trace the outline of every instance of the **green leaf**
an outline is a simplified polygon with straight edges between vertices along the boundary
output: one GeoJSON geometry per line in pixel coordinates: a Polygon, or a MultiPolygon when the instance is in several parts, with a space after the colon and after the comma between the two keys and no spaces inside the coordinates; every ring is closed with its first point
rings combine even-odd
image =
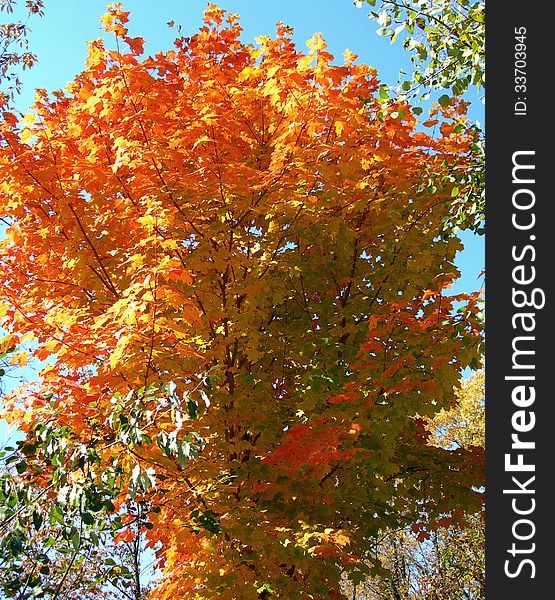
{"type": "Polygon", "coordinates": [[[385,100],[389,99],[389,86],[386,84],[381,84],[379,88],[379,99],[381,100],[385,100]]]}
{"type": "Polygon", "coordinates": [[[450,102],[450,98],[447,94],[443,94],[438,100],[439,104],[444,107],[445,107],[449,106],[450,102]]]}
{"type": "Polygon", "coordinates": [[[32,516],[33,526],[37,532],[40,528],[43,522],[43,518],[41,514],[37,511],[33,511],[32,516]]]}
{"type": "Polygon", "coordinates": [[[64,516],[62,512],[58,506],[54,504],[54,505],[51,506],[50,513],[50,520],[56,521],[61,524],[63,525],[65,521],[64,516]]]}
{"type": "Polygon", "coordinates": [[[394,30],[390,29],[391,28],[382,27],[377,30],[377,35],[382,36],[391,36],[394,34],[394,30]]]}
{"type": "Polygon", "coordinates": [[[81,541],[80,537],[79,532],[75,532],[71,540],[73,546],[76,552],[77,551],[78,551],[80,547],[81,541]]]}
{"type": "Polygon", "coordinates": [[[14,557],[19,556],[23,549],[23,538],[18,534],[14,534],[11,538],[9,546],[11,552],[14,557]]]}
{"type": "Polygon", "coordinates": [[[83,513],[81,517],[83,521],[86,525],[93,525],[95,521],[94,517],[89,513],[87,512],[85,513],[83,513]]]}
{"type": "Polygon", "coordinates": [[[189,414],[192,419],[196,419],[196,418],[198,414],[198,407],[197,403],[193,400],[192,399],[188,399],[187,405],[187,409],[189,414]]]}
{"type": "Polygon", "coordinates": [[[34,454],[36,450],[36,444],[26,443],[21,448],[21,452],[24,454],[28,456],[34,454]]]}

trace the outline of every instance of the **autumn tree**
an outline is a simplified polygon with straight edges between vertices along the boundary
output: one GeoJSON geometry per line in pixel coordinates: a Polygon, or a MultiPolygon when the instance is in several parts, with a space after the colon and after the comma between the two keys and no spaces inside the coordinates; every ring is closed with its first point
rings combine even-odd
{"type": "MultiPolygon", "coordinates": [[[[151,598],[339,598],[342,571],[359,581],[373,568],[364,561],[370,541],[381,529],[417,523],[422,529],[448,514],[455,520],[480,507],[483,456],[479,450],[430,447],[424,419],[450,405],[460,372],[478,355],[477,295],[449,295],[448,288],[458,275],[453,259],[462,244],[445,226],[456,181],[445,176],[453,164],[464,170],[473,136],[466,129],[464,102],[435,107],[423,127],[441,124],[437,139],[417,129],[418,121],[405,101],[383,108],[376,72],[347,51],[343,65],[335,65],[320,35],[310,39],[306,55],[295,48],[288,28],[279,24],[275,38],[258,38],[256,47],[242,43],[237,18],[211,6],[199,34],[176,40],[173,50],[144,58],[142,38],[128,36],[127,13],[113,4],[102,22],[116,37],[118,50],[107,50],[100,39],[91,42],[85,70],[61,92],[38,90],[33,113],[21,120],[6,111],[0,134],[0,204],[9,226],[0,251],[1,326],[10,332],[4,344],[21,348],[12,360],[48,359],[37,382],[17,389],[5,399],[5,415],[25,431],[30,451],[18,475],[44,491],[44,502],[54,502],[63,486],[70,505],[98,520],[104,513],[126,520],[132,502],[151,507],[139,530],[156,550],[163,573],[151,598]]],[[[119,531],[121,543],[134,539],[136,528],[119,531]]]]}

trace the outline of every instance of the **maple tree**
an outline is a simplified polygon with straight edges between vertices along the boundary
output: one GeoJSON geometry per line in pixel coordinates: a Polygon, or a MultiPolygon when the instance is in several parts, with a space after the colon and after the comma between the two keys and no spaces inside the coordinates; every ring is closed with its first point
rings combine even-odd
{"type": "MultiPolygon", "coordinates": [[[[383,528],[412,524],[424,533],[448,515],[456,521],[481,505],[482,453],[476,448],[447,449],[430,446],[424,420],[450,404],[461,370],[477,359],[480,340],[478,294],[449,295],[448,289],[458,273],[453,261],[461,241],[444,225],[449,219],[456,182],[452,166],[463,172],[471,157],[472,132],[466,126],[464,101],[434,107],[424,127],[440,127],[439,137],[424,133],[406,101],[379,99],[377,73],[346,51],[344,65],[335,65],[321,36],[310,39],[308,54],[297,51],[288,28],[279,24],[275,38],[257,38],[258,48],[241,42],[238,18],[210,5],[198,35],[177,38],[174,49],[149,58],[142,56],[144,39],[129,36],[126,11],[113,4],[101,21],[116,37],[118,50],[107,50],[100,39],[91,42],[85,70],[61,92],[37,91],[34,112],[20,120],[8,111],[0,128],[0,206],[8,227],[0,252],[0,325],[8,331],[3,349],[18,347],[12,362],[45,361],[38,381],[19,388],[4,399],[4,415],[26,432],[18,476],[38,487],[58,511],[77,511],[86,524],[107,513],[131,524],[133,503],[141,502],[149,510],[139,529],[157,553],[163,573],[150,597],[341,598],[341,572],[360,581],[373,566],[364,561],[370,540],[383,528]]],[[[117,530],[115,542],[131,542],[138,530],[130,525],[117,530]]]]}

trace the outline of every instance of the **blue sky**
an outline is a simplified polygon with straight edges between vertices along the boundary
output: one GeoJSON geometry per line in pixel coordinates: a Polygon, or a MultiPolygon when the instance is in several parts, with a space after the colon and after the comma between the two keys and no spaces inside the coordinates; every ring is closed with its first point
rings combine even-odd
{"type": "MultiPolygon", "coordinates": [[[[392,45],[375,35],[373,26],[366,17],[368,9],[358,9],[348,0],[321,0],[317,3],[298,0],[282,0],[278,2],[255,2],[251,0],[223,0],[217,3],[223,8],[240,15],[246,42],[253,42],[257,35],[273,35],[276,21],[282,21],[295,29],[295,37],[300,46],[316,31],[322,32],[332,52],[340,57],[346,47],[359,54],[362,60],[378,68],[385,78],[394,82],[402,63],[409,65],[408,59],[400,44],[392,45]]],[[[101,37],[98,19],[105,11],[107,4],[104,0],[89,0],[85,2],[68,2],[64,0],[47,0],[45,18],[32,20],[30,40],[33,50],[39,57],[39,64],[26,75],[22,105],[30,102],[33,87],[61,87],[82,68],[86,54],[86,40],[101,37]]],[[[176,33],[166,26],[169,20],[181,25],[185,35],[192,35],[202,24],[202,16],[207,3],[199,0],[148,2],[137,0],[127,0],[123,2],[124,10],[131,10],[130,34],[143,36],[147,42],[146,51],[152,53],[168,48],[176,33]]]]}
{"type": "MultiPolygon", "coordinates": [[[[400,68],[411,71],[410,60],[400,41],[394,44],[376,35],[376,24],[366,18],[371,7],[356,8],[350,0],[321,0],[314,2],[299,0],[282,0],[278,2],[255,2],[251,0],[220,0],[217,4],[227,10],[240,15],[244,42],[253,43],[257,35],[274,35],[276,22],[281,21],[295,29],[294,38],[300,49],[304,49],[306,40],[316,32],[322,33],[332,54],[340,61],[346,48],[359,55],[359,60],[376,68],[381,81],[392,85],[397,82],[400,68]]],[[[29,40],[31,49],[39,58],[38,64],[22,76],[22,94],[17,100],[17,108],[24,112],[32,104],[34,89],[40,87],[52,90],[63,88],[84,66],[88,41],[103,36],[98,18],[105,13],[108,2],[104,0],[71,1],[65,0],[46,0],[45,5],[45,17],[32,19],[29,40]]],[[[202,16],[207,3],[199,0],[162,0],[158,2],[143,0],[124,0],[123,9],[131,11],[129,26],[131,36],[142,36],[146,41],[145,50],[149,55],[170,48],[177,31],[166,26],[169,20],[181,25],[184,36],[193,35],[202,24],[202,16]]],[[[484,239],[466,233],[462,237],[465,247],[457,262],[462,275],[453,291],[474,291],[483,284],[478,277],[484,265],[484,239]]],[[[470,117],[483,123],[484,107],[478,97],[469,97],[472,102],[470,117]]],[[[0,446],[5,434],[5,429],[0,422],[0,446]]]]}
{"type": "MultiPolygon", "coordinates": [[[[316,32],[322,32],[331,52],[340,60],[346,47],[358,54],[360,60],[378,69],[379,76],[386,83],[395,84],[401,68],[411,70],[409,55],[403,50],[401,40],[394,44],[374,34],[378,26],[367,18],[370,7],[355,8],[351,0],[321,0],[317,3],[300,0],[282,0],[278,2],[255,2],[251,0],[222,0],[216,3],[227,11],[240,14],[244,40],[253,43],[257,35],[273,35],[276,21],[281,21],[294,28],[297,44],[303,49],[306,40],[316,32]]],[[[30,37],[31,49],[39,56],[39,64],[25,74],[24,89],[18,105],[23,108],[31,103],[34,87],[60,88],[83,68],[86,52],[86,41],[103,36],[98,19],[106,10],[108,2],[104,0],[89,0],[85,2],[69,2],[65,0],[47,0],[45,17],[32,19],[30,37]]],[[[182,25],[184,35],[194,34],[202,24],[202,16],[207,4],[200,0],[163,0],[159,2],[140,0],[124,0],[123,9],[131,11],[130,35],[145,37],[147,53],[155,53],[170,46],[176,32],[167,27],[168,20],[182,25]]],[[[477,100],[471,118],[483,121],[483,105],[477,100]]]]}

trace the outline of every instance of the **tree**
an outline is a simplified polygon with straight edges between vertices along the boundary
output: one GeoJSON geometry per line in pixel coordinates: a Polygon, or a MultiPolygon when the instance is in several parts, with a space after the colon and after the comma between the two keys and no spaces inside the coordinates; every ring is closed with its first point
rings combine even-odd
{"type": "MultiPolygon", "coordinates": [[[[369,13],[379,24],[378,35],[389,37],[392,43],[401,35],[405,49],[410,52],[415,70],[399,83],[400,91],[409,98],[428,99],[432,90],[449,90],[454,96],[463,96],[470,88],[480,92],[485,86],[485,9],[484,0],[365,0],[358,0],[354,3],[361,8],[364,2],[378,9],[369,13]]],[[[464,179],[467,194],[454,196],[454,215],[450,223],[463,229],[469,229],[480,235],[484,234],[485,202],[485,155],[483,131],[476,125],[474,129],[475,137],[472,147],[472,164],[463,175],[455,170],[456,176],[464,179]]],[[[439,97],[439,103],[448,105],[450,101],[448,93],[439,97]]]]}
{"type": "Polygon", "coordinates": [[[389,37],[393,43],[400,34],[404,34],[403,46],[412,54],[411,59],[415,67],[410,77],[402,82],[401,87],[409,96],[417,93],[426,94],[431,88],[447,89],[457,96],[461,96],[473,85],[479,92],[485,85],[485,8],[483,0],[406,0],[361,0],[354,3],[359,7],[366,3],[379,9],[370,13],[380,26],[377,33],[382,36],[389,37]]]}
{"type": "MultiPolygon", "coordinates": [[[[387,597],[402,600],[440,600],[444,598],[458,598],[466,600],[483,600],[485,596],[485,537],[484,514],[483,509],[477,513],[467,515],[465,526],[449,524],[439,527],[426,539],[409,528],[399,531],[385,531],[374,546],[374,551],[387,571],[381,576],[370,577],[356,589],[346,584],[345,589],[349,598],[360,600],[382,600],[387,597]]],[[[455,401],[451,408],[441,411],[430,420],[429,427],[431,435],[429,443],[445,448],[457,448],[484,447],[485,438],[484,371],[477,371],[468,379],[464,380],[457,390],[455,401]]]]}
{"type": "MultiPolygon", "coordinates": [[[[6,446],[0,452],[0,598],[56,598],[94,600],[145,600],[149,587],[145,585],[143,572],[150,567],[144,560],[143,536],[137,535],[131,540],[120,540],[121,530],[132,525],[139,532],[144,510],[140,503],[129,505],[123,520],[119,515],[108,516],[100,510],[113,494],[113,487],[106,494],[90,485],[84,488],[85,495],[71,494],[66,482],[56,485],[56,497],[47,497],[48,488],[35,485],[27,470],[34,467],[30,454],[35,450],[27,441],[18,441],[15,447],[6,446]]],[[[56,443],[51,437],[49,444],[56,443]]],[[[57,435],[58,441],[64,437],[57,435]]]]}
{"type": "MultiPolygon", "coordinates": [[[[449,296],[447,289],[458,274],[452,260],[462,244],[444,227],[456,182],[444,176],[454,163],[464,170],[472,142],[461,102],[435,107],[427,126],[442,125],[438,139],[416,130],[417,120],[406,101],[383,109],[376,72],[347,53],[344,66],[335,66],[320,35],[311,39],[308,55],[296,51],[289,29],[280,24],[275,38],[258,38],[258,48],[241,43],[237,18],[211,6],[200,34],[176,40],[174,50],[141,59],[143,39],[127,35],[127,14],[115,4],[101,21],[128,50],[106,50],[99,39],[91,42],[86,71],[53,97],[38,89],[34,114],[20,121],[8,112],[1,128],[0,175],[2,211],[10,223],[0,256],[1,325],[9,331],[9,345],[34,342],[12,360],[49,359],[38,383],[21,388],[4,400],[9,418],[19,423],[33,449],[21,472],[50,498],[61,484],[83,509],[125,515],[129,501],[152,506],[139,529],[157,549],[163,575],[151,597],[339,598],[341,571],[360,579],[370,570],[363,561],[369,540],[385,527],[432,523],[448,513],[455,520],[481,504],[482,453],[473,449],[451,450],[428,446],[424,420],[450,404],[460,371],[478,357],[478,294],[449,296]]],[[[131,540],[137,532],[129,528],[119,538],[131,540]]]]}
{"type": "MultiPolygon", "coordinates": [[[[39,0],[27,0],[25,4],[25,17],[21,20],[0,24],[0,104],[4,103],[20,90],[20,81],[18,73],[19,68],[26,69],[32,67],[37,59],[36,55],[29,51],[27,36],[29,19],[34,15],[43,16],[43,2],[39,0]]],[[[0,12],[12,14],[17,6],[17,0],[0,0],[0,12]]]]}
{"type": "Polygon", "coordinates": [[[447,598],[466,600],[485,600],[485,592],[484,550],[485,542],[484,513],[468,515],[467,524],[463,527],[456,525],[441,527],[431,533],[429,538],[425,540],[419,539],[410,529],[384,532],[376,546],[376,555],[386,569],[382,575],[370,577],[358,586],[346,583],[344,588],[347,598],[355,600],[440,600],[447,598]]]}

